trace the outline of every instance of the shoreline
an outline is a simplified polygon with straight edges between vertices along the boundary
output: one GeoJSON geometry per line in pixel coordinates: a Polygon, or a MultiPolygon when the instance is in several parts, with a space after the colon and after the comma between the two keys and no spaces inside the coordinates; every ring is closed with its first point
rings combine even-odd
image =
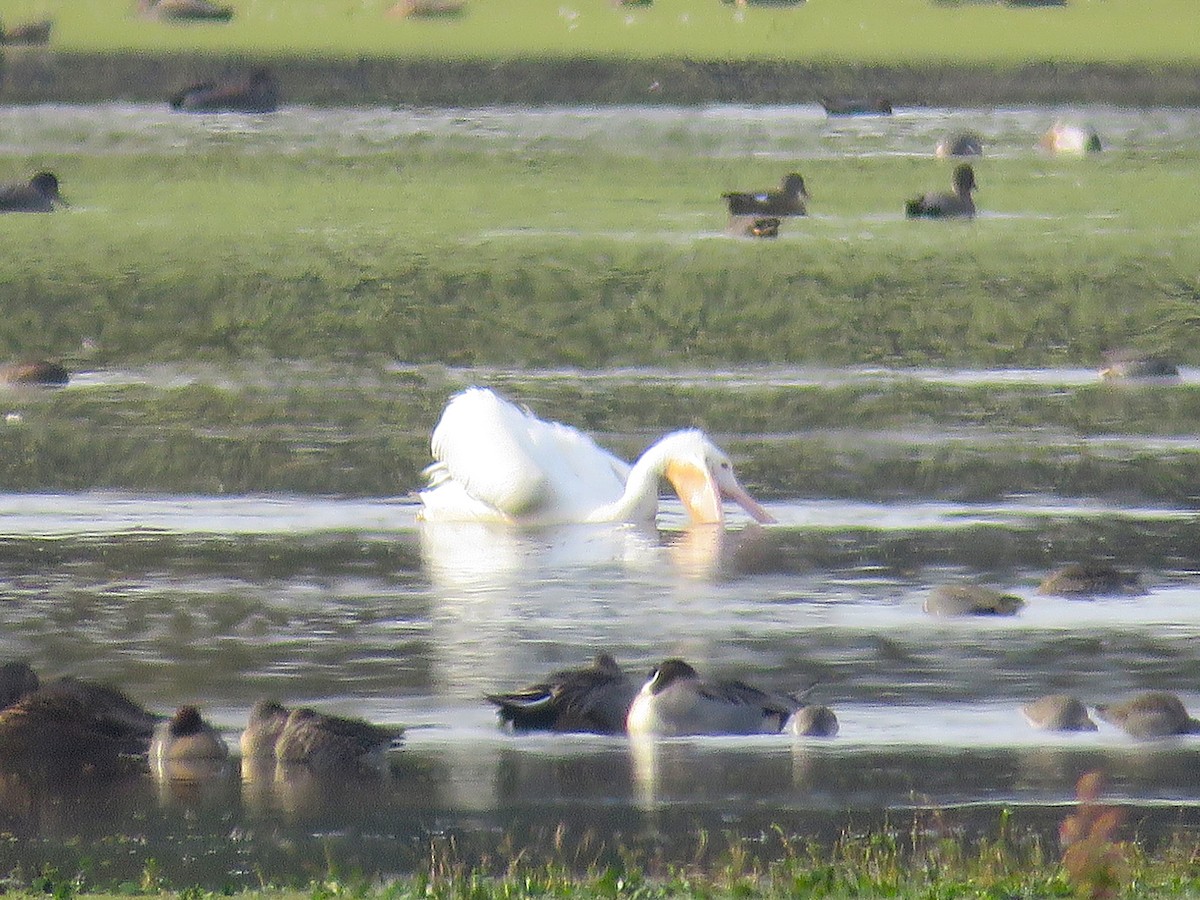
{"type": "Polygon", "coordinates": [[[935,64],[905,66],[823,63],[566,58],[523,59],[269,58],[235,54],[111,55],[73,53],[41,48],[8,48],[0,54],[0,104],[83,103],[162,100],[186,84],[258,65],[270,66],[280,81],[283,102],[320,106],[371,105],[421,106],[566,105],[695,105],[707,103],[795,104],[816,102],[825,96],[885,97],[898,106],[973,107],[1043,104],[1103,104],[1131,107],[1200,107],[1200,68],[1193,66],[1152,66],[1039,62],[1016,67],[990,66],[967,67],[935,64]]]}

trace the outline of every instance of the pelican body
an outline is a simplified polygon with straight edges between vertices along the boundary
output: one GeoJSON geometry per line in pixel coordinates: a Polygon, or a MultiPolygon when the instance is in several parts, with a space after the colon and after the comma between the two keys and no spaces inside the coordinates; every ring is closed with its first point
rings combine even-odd
{"type": "Polygon", "coordinates": [[[970,193],[977,188],[973,168],[966,163],[956,166],[953,177],[954,192],[927,193],[906,202],[906,217],[911,218],[919,218],[974,217],[976,209],[970,193]]]}
{"type": "Polygon", "coordinates": [[[429,521],[478,521],[522,525],[652,522],[658,509],[658,482],[663,477],[673,485],[693,524],[723,524],[722,496],[734,500],[760,523],[775,520],[738,482],[728,457],[697,429],[673,432],[652,445],[632,466],[600,447],[591,438],[573,427],[540,419],[488,389],[474,387],[452,397],[433,432],[430,446],[435,462],[425,470],[431,485],[420,493],[423,518],[429,521]]]}
{"type": "Polygon", "coordinates": [[[703,735],[744,735],[764,733],[780,733],[803,704],[788,696],[771,694],[739,681],[705,682],[691,665],[680,659],[667,659],[653,671],[634,699],[627,718],[627,729],[631,735],[650,735],[664,737],[703,735]]]}

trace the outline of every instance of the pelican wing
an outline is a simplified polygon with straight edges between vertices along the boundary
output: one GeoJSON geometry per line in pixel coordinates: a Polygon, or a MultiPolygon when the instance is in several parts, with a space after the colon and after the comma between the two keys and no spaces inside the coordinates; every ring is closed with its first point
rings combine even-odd
{"type": "Polygon", "coordinates": [[[610,501],[620,495],[629,467],[576,429],[554,422],[546,422],[485,388],[471,388],[452,397],[432,435],[431,448],[436,463],[428,470],[432,485],[443,491],[449,482],[473,500],[510,519],[550,518],[610,501]]]}

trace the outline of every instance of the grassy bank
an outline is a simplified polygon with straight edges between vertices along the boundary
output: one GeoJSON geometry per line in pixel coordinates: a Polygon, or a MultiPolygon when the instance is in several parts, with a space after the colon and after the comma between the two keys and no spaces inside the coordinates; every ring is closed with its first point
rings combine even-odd
{"type": "Polygon", "coordinates": [[[441,59],[529,57],[676,58],[703,60],[750,59],[853,62],[863,64],[929,63],[1013,65],[1035,60],[1140,64],[1200,63],[1200,49],[1192,38],[1200,16],[1190,0],[1077,0],[1061,8],[1022,9],[987,3],[946,4],[920,0],[842,0],[838,3],[743,8],[710,0],[666,0],[641,8],[620,8],[602,0],[564,4],[545,0],[470,0],[462,16],[439,20],[401,19],[385,15],[394,0],[232,0],[235,18],[227,24],[170,25],[136,17],[128,0],[9,0],[4,17],[13,21],[50,15],[56,19],[53,47],[69,51],[166,54],[182,51],[253,53],[267,56],[414,57],[441,59]]]}
{"type": "Polygon", "coordinates": [[[565,4],[543,0],[471,0],[462,16],[430,21],[389,18],[392,0],[237,0],[232,23],[175,25],[137,18],[126,0],[12,0],[3,11],[10,23],[49,16],[56,20],[50,51],[7,48],[0,59],[0,101],[22,102],[160,99],[176,86],[252,60],[273,64],[290,102],[330,104],[371,103],[462,105],[497,103],[583,103],[812,102],[823,96],[882,94],[901,104],[964,105],[1052,102],[1105,102],[1126,105],[1200,105],[1200,48],[1190,37],[1200,25],[1200,14],[1190,0],[1076,0],[1061,8],[1019,9],[1000,3],[937,3],[932,0],[867,0],[742,8],[715,0],[670,0],[643,7],[618,7],[604,0],[565,4]]]}
{"type": "Polygon", "coordinates": [[[1111,153],[1098,160],[994,159],[979,164],[980,203],[989,213],[972,222],[905,222],[899,211],[906,195],[947,181],[948,168],[920,158],[888,157],[805,161],[815,216],[786,225],[783,239],[756,243],[726,238],[719,193],[731,185],[775,182],[782,164],[692,155],[687,148],[652,158],[528,147],[504,153],[418,135],[397,140],[395,152],[361,157],[241,154],[235,149],[180,156],[41,156],[8,162],[7,169],[54,168],[75,208],[51,216],[0,219],[0,236],[8,251],[0,261],[0,356],[56,355],[75,360],[86,343],[93,364],[266,356],[311,359],[392,358],[412,362],[515,366],[711,365],[762,362],[1029,365],[1069,362],[1093,365],[1105,349],[1151,347],[1196,363],[1200,201],[1190,187],[1198,161],[1192,152],[1163,156],[1111,153]]]}
{"type": "Polygon", "coordinates": [[[218,891],[168,885],[155,861],[149,860],[139,882],[125,883],[109,891],[95,891],[85,875],[48,867],[39,875],[10,878],[10,895],[64,898],[179,897],[189,900],[227,895],[248,900],[407,900],[412,897],[446,900],[511,900],[515,898],[722,898],[847,897],[937,898],[946,897],[1028,897],[1185,898],[1200,895],[1200,874],[1194,837],[1169,840],[1151,852],[1119,839],[1120,812],[1103,806],[1073,817],[1084,824],[1083,838],[1060,860],[1056,840],[1044,842],[1037,834],[1013,828],[1003,818],[998,836],[974,837],[948,831],[936,812],[919,829],[848,835],[826,848],[779,829],[751,841],[726,835],[697,835],[697,863],[665,865],[630,855],[615,864],[587,864],[588,853],[606,855],[600,847],[575,846],[579,871],[562,862],[540,863],[541,853],[505,846],[488,861],[474,867],[462,863],[453,841],[434,841],[427,870],[419,875],[381,882],[375,875],[333,873],[300,887],[218,891]]]}
{"type": "Polygon", "coordinates": [[[266,55],[260,50],[187,50],[158,55],[142,51],[0,51],[0,103],[96,103],[115,99],[159,103],[181,86],[260,63],[268,64],[277,76],[284,102],[324,106],[369,105],[450,106],[588,104],[814,103],[827,96],[886,96],[897,105],[950,107],[1082,103],[1143,107],[1200,105],[1200,66],[1181,60],[1160,63],[1047,61],[964,64],[907,60],[890,63],[772,59],[707,60],[663,57],[640,59],[602,55],[570,58],[526,57],[430,59],[418,56],[366,56],[350,59],[331,56],[266,55]]]}

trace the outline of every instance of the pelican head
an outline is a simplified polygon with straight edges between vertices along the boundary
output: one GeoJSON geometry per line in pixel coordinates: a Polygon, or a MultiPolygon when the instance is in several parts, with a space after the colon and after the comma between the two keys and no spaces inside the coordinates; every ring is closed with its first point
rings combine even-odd
{"type": "Polygon", "coordinates": [[[638,489],[642,480],[651,476],[666,478],[681,501],[693,524],[722,524],[724,520],[722,498],[733,500],[759,523],[771,523],[777,520],[742,487],[735,475],[731,461],[703,432],[693,429],[668,434],[646,451],[636,464],[628,480],[626,494],[638,489]]]}

